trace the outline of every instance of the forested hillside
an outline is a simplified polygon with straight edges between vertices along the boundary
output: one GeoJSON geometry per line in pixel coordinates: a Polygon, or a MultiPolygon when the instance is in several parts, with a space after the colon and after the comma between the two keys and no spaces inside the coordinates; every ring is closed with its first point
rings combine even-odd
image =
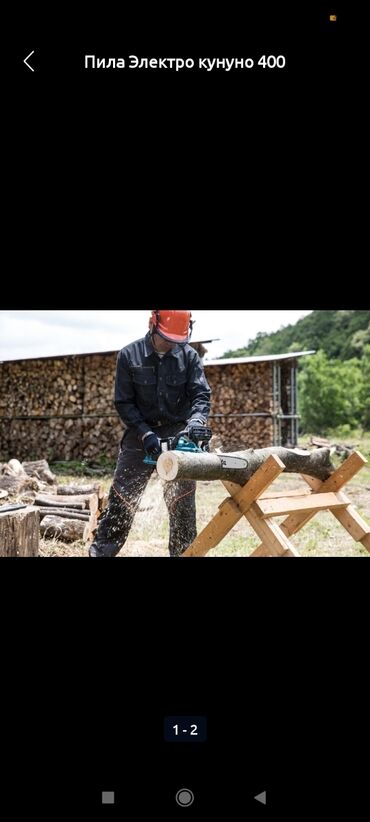
{"type": "Polygon", "coordinates": [[[245,347],[224,353],[224,357],[247,356],[267,354],[275,354],[312,349],[324,351],[329,358],[335,358],[346,360],[355,357],[361,357],[365,345],[370,343],[370,310],[316,310],[301,319],[296,324],[283,327],[278,331],[270,334],[261,332],[254,339],[247,341],[245,347]]]}

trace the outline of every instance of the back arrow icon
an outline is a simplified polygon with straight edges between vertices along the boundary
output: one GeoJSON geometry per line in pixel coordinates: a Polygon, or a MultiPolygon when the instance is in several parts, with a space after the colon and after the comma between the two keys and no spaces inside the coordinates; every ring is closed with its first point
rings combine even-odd
{"type": "Polygon", "coordinates": [[[27,60],[33,55],[34,51],[35,50],[32,50],[23,61],[28,68],[33,72],[34,72],[34,68],[30,65],[28,64],[27,60]]]}

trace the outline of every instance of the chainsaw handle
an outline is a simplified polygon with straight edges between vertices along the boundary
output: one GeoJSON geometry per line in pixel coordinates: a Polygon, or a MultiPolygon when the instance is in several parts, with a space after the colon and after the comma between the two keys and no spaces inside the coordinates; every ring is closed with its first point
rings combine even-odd
{"type": "Polygon", "coordinates": [[[187,430],[183,430],[173,437],[171,441],[171,450],[177,449],[176,448],[176,447],[180,439],[180,438],[184,437],[190,441],[187,430]]]}

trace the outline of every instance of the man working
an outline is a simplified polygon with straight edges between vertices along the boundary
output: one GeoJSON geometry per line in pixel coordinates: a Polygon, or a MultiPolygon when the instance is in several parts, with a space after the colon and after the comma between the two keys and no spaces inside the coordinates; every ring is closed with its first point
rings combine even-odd
{"type": "MultiPolygon", "coordinates": [[[[127,539],[137,509],[154,467],[144,462],[145,453],[156,459],[161,452],[159,439],[172,437],[185,430],[190,438],[192,430],[206,425],[210,407],[211,390],[207,382],[200,359],[196,351],[188,345],[192,328],[191,312],[183,310],[153,310],[151,316],[147,335],[123,348],[118,355],[115,390],[115,406],[126,428],[123,436],[107,507],[100,520],[96,536],[89,550],[89,557],[112,557],[118,554],[127,539]]],[[[169,512],[169,556],[180,556],[196,537],[195,482],[182,480],[166,484],[163,495],[169,512]]]]}

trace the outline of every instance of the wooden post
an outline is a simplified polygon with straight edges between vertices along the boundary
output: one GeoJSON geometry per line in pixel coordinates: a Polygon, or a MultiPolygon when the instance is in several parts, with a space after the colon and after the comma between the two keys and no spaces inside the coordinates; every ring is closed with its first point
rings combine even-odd
{"type": "Polygon", "coordinates": [[[282,532],[277,524],[269,520],[263,520],[260,515],[255,503],[254,503],[246,514],[246,517],[256,533],[263,540],[260,548],[255,550],[251,556],[279,556],[300,557],[299,553],[282,532]]]}
{"type": "Polygon", "coordinates": [[[284,465],[278,456],[271,455],[262,466],[260,466],[250,480],[241,489],[240,485],[225,481],[224,486],[233,494],[232,498],[224,500],[217,513],[210,522],[181,556],[203,556],[219,543],[248,510],[258,495],[263,492],[284,469],[284,465]]]}
{"type": "Polygon", "coordinates": [[[370,528],[350,503],[350,499],[340,490],[368,461],[358,452],[354,452],[330,477],[323,482],[310,476],[303,476],[311,490],[295,490],[290,492],[266,490],[277,476],[284,470],[284,465],[276,454],[270,456],[265,462],[242,487],[234,482],[223,480],[223,484],[231,496],[220,505],[218,512],[188,548],[182,556],[204,556],[209,550],[217,545],[240,519],[244,515],[263,543],[251,553],[252,557],[273,556],[301,556],[290,542],[288,537],[297,531],[320,510],[328,510],[336,517],[356,541],[360,541],[365,548],[370,551],[370,528]],[[288,512],[289,516],[279,525],[271,520],[288,512]]]}
{"type": "MultiPolygon", "coordinates": [[[[348,531],[356,541],[361,541],[365,548],[370,551],[370,528],[349,503],[348,498],[340,491],[367,462],[366,458],[359,452],[354,451],[345,461],[342,465],[338,467],[328,479],[322,482],[310,476],[305,475],[301,476],[315,492],[336,492],[338,501],[347,503],[345,507],[329,509],[348,531]]],[[[280,530],[288,537],[296,533],[315,516],[317,510],[303,512],[302,507],[300,512],[292,512],[280,525],[280,530]]],[[[253,553],[252,556],[266,556],[265,547],[262,543],[253,553]]],[[[297,495],[297,492],[290,492],[288,496],[297,495]]],[[[271,494],[275,498],[277,494],[271,494]]]]}
{"type": "MultiPolygon", "coordinates": [[[[339,521],[352,537],[354,541],[359,542],[370,552],[370,527],[359,514],[352,504],[348,504],[343,510],[334,509],[330,509],[335,518],[339,521]]],[[[316,491],[322,487],[322,483],[310,477],[304,476],[304,478],[311,488],[316,491]]],[[[343,492],[338,492],[336,497],[345,498],[343,492]]],[[[353,455],[350,456],[342,466],[346,465],[353,455]]],[[[363,460],[362,455],[355,452],[363,460]]],[[[345,499],[349,502],[348,498],[345,499]]],[[[353,461],[353,465],[356,463],[353,461]]]]}
{"type": "MultiPolygon", "coordinates": [[[[313,488],[321,492],[332,491],[338,491],[353,478],[353,477],[363,466],[367,464],[367,460],[361,453],[356,451],[351,454],[345,461],[328,479],[323,482],[311,483],[311,477],[309,478],[305,475],[302,476],[308,484],[313,488]]],[[[301,529],[304,525],[308,523],[316,513],[312,511],[308,513],[294,513],[289,515],[280,526],[284,533],[289,536],[301,529]]]]}
{"type": "Polygon", "coordinates": [[[0,557],[33,557],[38,555],[39,545],[39,512],[29,505],[27,508],[1,513],[0,507],[0,557]]]}

